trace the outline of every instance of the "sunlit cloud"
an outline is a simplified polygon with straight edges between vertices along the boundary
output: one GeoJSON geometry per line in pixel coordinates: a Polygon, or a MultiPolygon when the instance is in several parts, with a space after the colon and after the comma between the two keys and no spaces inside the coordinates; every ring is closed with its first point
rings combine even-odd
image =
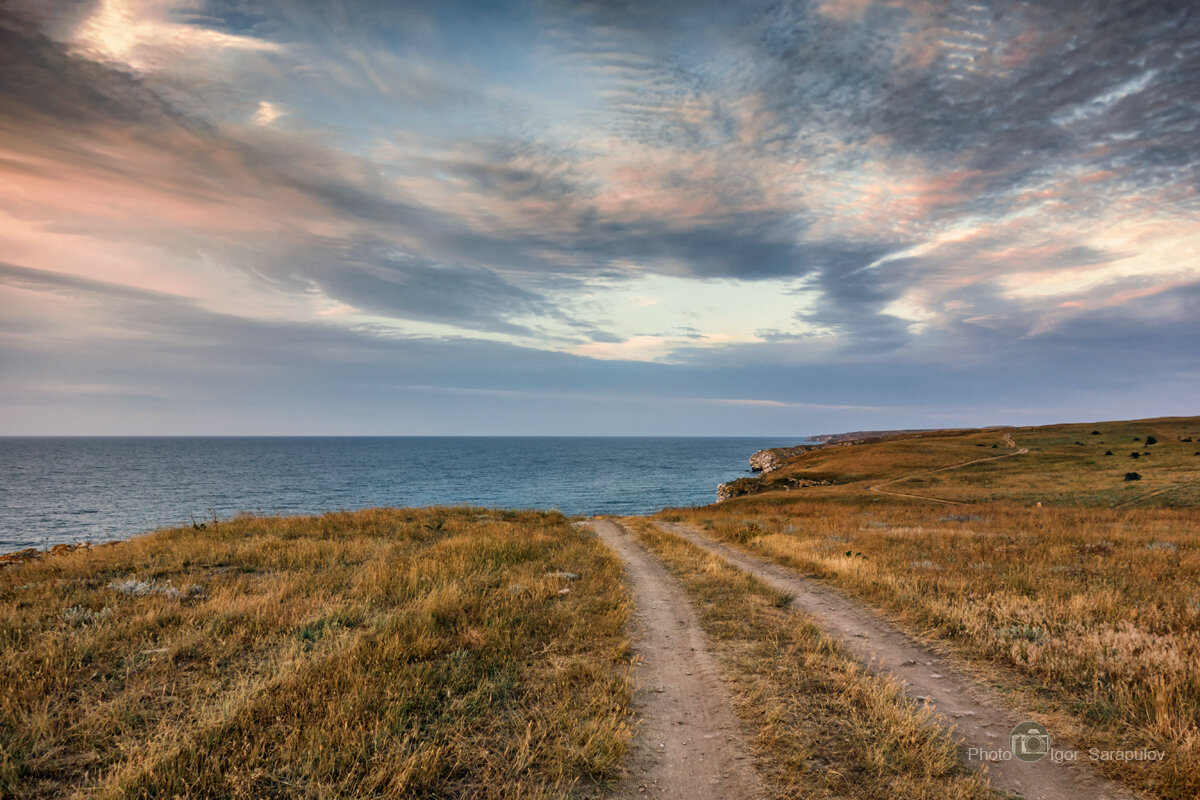
{"type": "Polygon", "coordinates": [[[159,69],[170,65],[172,57],[206,57],[226,51],[280,52],[281,45],[252,37],[227,33],[199,25],[180,23],[177,18],[199,11],[203,6],[202,2],[179,2],[175,0],[99,0],[93,12],[76,29],[72,38],[76,48],[89,57],[118,62],[136,70],[159,69]]]}
{"type": "Polygon", "coordinates": [[[260,126],[268,126],[272,124],[282,116],[284,112],[274,104],[264,100],[260,102],[254,114],[253,119],[254,124],[260,126]]]}

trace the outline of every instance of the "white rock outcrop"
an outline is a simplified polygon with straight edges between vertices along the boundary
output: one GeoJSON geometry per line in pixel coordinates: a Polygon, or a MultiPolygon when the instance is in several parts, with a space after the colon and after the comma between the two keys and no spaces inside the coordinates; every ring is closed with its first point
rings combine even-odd
{"type": "Polygon", "coordinates": [[[749,459],[750,468],[757,472],[767,473],[779,468],[785,461],[808,452],[809,448],[802,446],[766,449],[755,452],[749,459]]]}

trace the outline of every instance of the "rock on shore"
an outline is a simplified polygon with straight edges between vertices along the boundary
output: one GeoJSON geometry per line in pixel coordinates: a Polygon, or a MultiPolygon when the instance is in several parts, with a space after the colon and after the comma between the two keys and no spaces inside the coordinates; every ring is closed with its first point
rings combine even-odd
{"type": "Polygon", "coordinates": [[[788,490],[812,486],[831,485],[832,481],[818,478],[803,478],[792,475],[780,477],[768,478],[767,475],[794,459],[811,451],[827,445],[819,444],[764,449],[756,452],[749,459],[749,464],[753,471],[761,474],[755,477],[746,477],[717,485],[717,503],[739,496],[777,490],[788,490]]]}
{"type": "Polygon", "coordinates": [[[741,478],[731,482],[719,484],[717,488],[717,503],[739,496],[779,490],[788,491],[813,486],[823,486],[834,485],[831,480],[801,478],[793,476],[786,476],[780,479],[767,481],[762,478],[741,478]]]}
{"type": "Polygon", "coordinates": [[[752,470],[756,472],[768,473],[782,466],[785,461],[808,452],[810,448],[803,446],[764,449],[756,452],[749,459],[749,464],[752,470]]]}

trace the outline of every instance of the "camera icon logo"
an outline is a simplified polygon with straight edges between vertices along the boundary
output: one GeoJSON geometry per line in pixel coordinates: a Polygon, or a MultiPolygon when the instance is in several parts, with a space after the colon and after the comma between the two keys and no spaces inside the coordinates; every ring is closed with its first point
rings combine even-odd
{"type": "Polygon", "coordinates": [[[1010,748],[1014,756],[1019,760],[1027,762],[1035,762],[1041,760],[1050,752],[1051,742],[1050,736],[1046,727],[1036,722],[1029,721],[1018,724],[1010,734],[1010,748]]]}

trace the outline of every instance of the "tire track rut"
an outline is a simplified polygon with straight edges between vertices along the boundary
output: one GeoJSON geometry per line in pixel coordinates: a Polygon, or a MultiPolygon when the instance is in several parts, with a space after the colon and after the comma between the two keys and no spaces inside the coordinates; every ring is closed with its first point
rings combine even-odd
{"type": "Polygon", "coordinates": [[[633,639],[636,656],[634,673],[635,705],[639,719],[625,772],[614,796],[682,800],[711,797],[726,800],[751,800],[763,794],[726,690],[695,613],[687,597],[664,566],[640,545],[624,527],[610,520],[594,520],[589,523],[604,543],[617,552],[625,563],[635,603],[633,639]]]}

